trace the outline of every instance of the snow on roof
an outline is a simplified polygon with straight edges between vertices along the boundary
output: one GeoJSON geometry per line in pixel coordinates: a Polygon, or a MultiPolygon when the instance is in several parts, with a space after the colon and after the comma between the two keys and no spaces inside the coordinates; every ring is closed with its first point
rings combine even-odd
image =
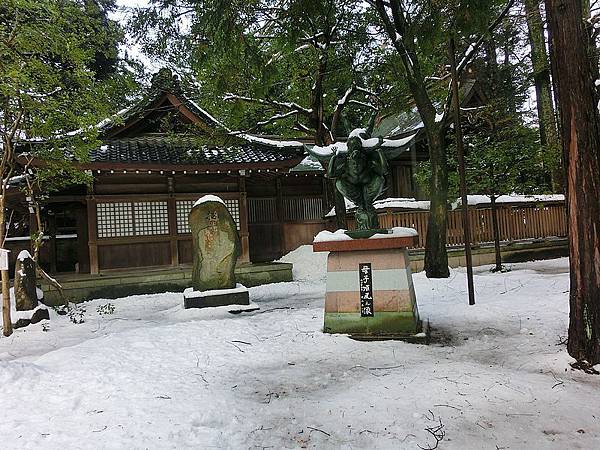
{"type": "Polygon", "coordinates": [[[217,202],[221,203],[225,205],[224,201],[219,197],[215,195],[210,194],[204,196],[200,198],[194,203],[193,207],[195,207],[204,203],[209,202],[217,202]]]}
{"type": "MultiPolygon", "coordinates": [[[[412,209],[429,210],[430,201],[419,201],[414,198],[385,198],[374,202],[375,209],[397,208],[400,209],[412,209]]],[[[351,201],[345,198],[346,206],[346,210],[349,211],[356,209],[356,205],[351,201]]],[[[331,217],[335,216],[335,207],[329,211],[325,217],[331,217]]]]}
{"type": "Polygon", "coordinates": [[[198,105],[198,104],[188,97],[184,95],[182,95],[182,97],[196,108],[216,124],[220,126],[226,130],[226,131],[230,131],[222,122],[218,120],[212,115],[203,108],[198,105]]]}
{"type": "Polygon", "coordinates": [[[323,172],[324,169],[320,162],[314,157],[312,155],[308,155],[297,165],[290,170],[292,172],[307,172],[316,171],[323,172]]]}
{"type": "MultiPolygon", "coordinates": [[[[422,210],[429,210],[431,202],[423,200],[417,200],[414,198],[385,198],[374,202],[375,209],[399,209],[422,210]]],[[[538,195],[533,195],[529,196],[513,194],[500,196],[495,202],[500,203],[508,204],[515,203],[533,203],[559,201],[565,201],[564,194],[538,195]]],[[[491,202],[489,196],[481,195],[468,195],[468,204],[472,206],[490,204],[491,202]]],[[[349,211],[356,209],[356,205],[351,201],[345,198],[346,204],[346,210],[349,211]]],[[[450,205],[455,209],[461,205],[461,198],[450,205]]],[[[332,208],[325,217],[331,217],[335,216],[335,208],[332,208]]]]}
{"type": "Polygon", "coordinates": [[[273,139],[252,135],[247,133],[244,133],[237,135],[241,138],[250,142],[255,143],[266,145],[278,148],[298,148],[303,147],[304,143],[297,141],[290,141],[273,139]]]}
{"type": "MultiPolygon", "coordinates": [[[[513,194],[509,195],[504,195],[500,196],[496,199],[496,203],[534,203],[556,201],[564,201],[566,197],[562,194],[536,195],[528,195],[513,194]]],[[[491,202],[490,197],[486,195],[468,195],[467,198],[468,205],[490,204],[491,202]]],[[[459,197],[452,205],[453,209],[458,207],[462,204],[462,200],[459,197]]]]}

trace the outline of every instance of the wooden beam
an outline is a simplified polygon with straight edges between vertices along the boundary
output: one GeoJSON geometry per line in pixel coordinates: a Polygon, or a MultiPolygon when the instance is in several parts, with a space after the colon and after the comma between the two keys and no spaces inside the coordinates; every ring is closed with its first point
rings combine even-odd
{"type": "Polygon", "coordinates": [[[240,230],[239,230],[242,248],[242,252],[237,261],[241,263],[250,263],[249,244],[248,208],[246,185],[246,180],[245,176],[240,175],[238,179],[239,191],[239,212],[240,230]]]}
{"type": "Polygon", "coordinates": [[[99,272],[98,254],[97,233],[97,211],[96,207],[97,201],[93,196],[88,196],[86,200],[87,204],[88,230],[89,265],[91,274],[98,274],[99,272]]]}
{"type": "Polygon", "coordinates": [[[177,217],[176,200],[172,195],[167,201],[168,209],[169,234],[170,242],[171,266],[179,266],[179,251],[177,235],[177,217]]]}

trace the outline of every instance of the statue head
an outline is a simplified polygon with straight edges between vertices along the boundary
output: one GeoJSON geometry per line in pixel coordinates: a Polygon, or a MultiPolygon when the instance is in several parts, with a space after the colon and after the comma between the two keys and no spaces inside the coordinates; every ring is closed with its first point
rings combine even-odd
{"type": "Polygon", "coordinates": [[[362,142],[359,136],[352,136],[346,141],[348,151],[348,155],[351,156],[358,154],[362,149],[362,142]]]}

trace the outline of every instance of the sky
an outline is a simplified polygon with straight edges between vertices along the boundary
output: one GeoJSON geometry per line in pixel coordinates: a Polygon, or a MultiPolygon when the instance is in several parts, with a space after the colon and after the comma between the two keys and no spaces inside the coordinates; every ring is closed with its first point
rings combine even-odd
{"type": "MultiPolygon", "coordinates": [[[[147,67],[149,72],[153,73],[157,71],[161,68],[160,62],[155,59],[151,59],[144,55],[139,44],[136,44],[131,36],[127,35],[127,43],[120,48],[122,52],[127,52],[129,56],[142,62],[147,67]]],[[[143,7],[149,4],[149,0],[117,0],[117,10],[111,14],[111,18],[125,25],[128,19],[132,13],[134,8],[143,7]]]]}

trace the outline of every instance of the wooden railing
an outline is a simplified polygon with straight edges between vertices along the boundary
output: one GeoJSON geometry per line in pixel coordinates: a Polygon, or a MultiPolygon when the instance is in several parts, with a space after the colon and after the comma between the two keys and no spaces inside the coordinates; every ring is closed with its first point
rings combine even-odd
{"type": "MultiPolygon", "coordinates": [[[[564,203],[553,203],[540,206],[533,204],[503,205],[498,207],[498,217],[501,241],[513,241],[529,239],[541,239],[551,237],[565,237],[567,233],[567,225],[565,207],[564,203]]],[[[419,233],[419,242],[415,248],[425,248],[429,211],[408,211],[386,210],[379,213],[380,228],[403,227],[415,228],[419,233]]],[[[486,207],[471,207],[469,213],[471,225],[471,242],[476,245],[494,241],[491,207],[486,207]]],[[[447,242],[448,246],[459,246],[464,244],[464,236],[461,209],[448,212],[447,242]]],[[[354,217],[349,217],[349,229],[355,229],[354,217]]]]}

